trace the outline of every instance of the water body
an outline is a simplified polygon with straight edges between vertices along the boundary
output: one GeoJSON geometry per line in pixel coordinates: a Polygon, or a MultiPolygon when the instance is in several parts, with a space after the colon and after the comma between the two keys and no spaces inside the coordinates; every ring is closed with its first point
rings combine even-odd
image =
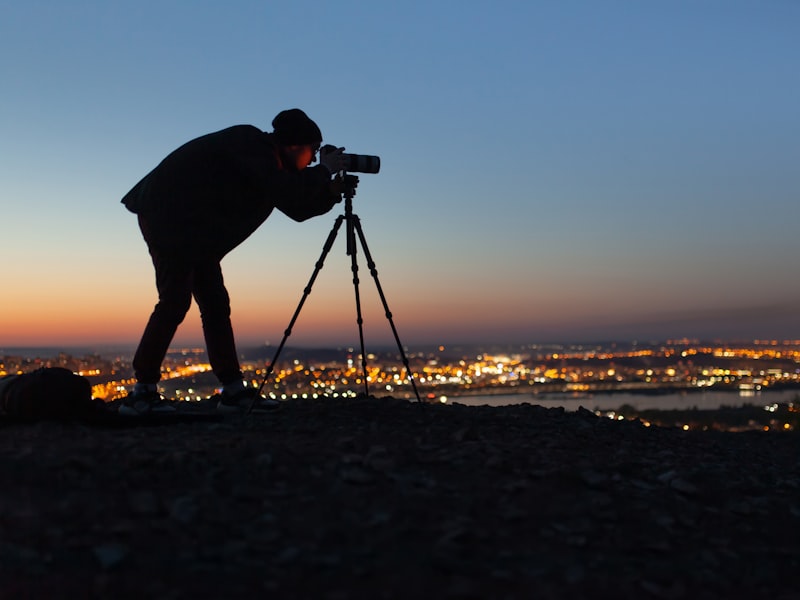
{"type": "Polygon", "coordinates": [[[610,411],[619,409],[623,405],[631,406],[638,410],[714,410],[722,407],[765,406],[800,401],[800,390],[771,390],[758,392],[710,391],[658,394],[617,393],[589,394],[559,393],[539,394],[528,393],[466,396],[450,396],[446,398],[446,403],[456,403],[471,406],[504,406],[526,403],[551,408],[561,407],[569,411],[575,411],[582,407],[589,410],[610,411]]]}

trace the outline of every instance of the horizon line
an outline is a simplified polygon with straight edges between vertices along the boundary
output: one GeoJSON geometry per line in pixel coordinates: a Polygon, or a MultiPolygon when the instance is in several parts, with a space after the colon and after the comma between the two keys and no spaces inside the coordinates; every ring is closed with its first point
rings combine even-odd
{"type": "MultiPolygon", "coordinates": [[[[673,345],[710,343],[725,344],[751,344],[755,345],[772,344],[800,345],[800,338],[766,337],[747,338],[732,336],[727,337],[719,336],[697,337],[682,336],[662,338],[635,338],[631,339],[613,338],[586,340],[576,340],[504,341],[490,340],[482,341],[426,342],[402,343],[403,349],[407,350],[413,346],[447,348],[468,346],[473,347],[498,346],[531,347],[559,345],[571,345],[600,346],[617,344],[636,345],[669,344],[673,345]]],[[[136,350],[137,342],[65,343],[0,344],[0,354],[13,350],[63,350],[115,349],[136,350]]],[[[313,349],[326,349],[357,348],[358,344],[321,342],[305,342],[296,344],[286,344],[284,348],[313,349]]],[[[188,349],[206,351],[205,342],[189,341],[182,343],[173,343],[167,352],[175,352],[188,349]]],[[[268,342],[254,343],[237,343],[238,351],[266,348],[277,348],[278,344],[268,342]]],[[[370,344],[365,350],[372,348],[387,349],[397,349],[397,343],[384,342],[370,344]]]]}

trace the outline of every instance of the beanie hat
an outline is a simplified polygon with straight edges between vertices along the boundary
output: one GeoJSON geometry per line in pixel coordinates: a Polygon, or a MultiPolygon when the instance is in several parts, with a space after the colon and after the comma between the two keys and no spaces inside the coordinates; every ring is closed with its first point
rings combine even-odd
{"type": "Polygon", "coordinates": [[[295,108],[282,111],[273,119],[272,124],[275,136],[282,145],[290,145],[319,144],[322,140],[322,135],[320,130],[314,121],[309,118],[302,110],[295,108]]]}

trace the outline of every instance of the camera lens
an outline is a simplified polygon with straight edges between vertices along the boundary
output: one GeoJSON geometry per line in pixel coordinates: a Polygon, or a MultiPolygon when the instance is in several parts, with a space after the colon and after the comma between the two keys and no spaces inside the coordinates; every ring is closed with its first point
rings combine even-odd
{"type": "Polygon", "coordinates": [[[350,172],[370,173],[371,174],[378,173],[380,169],[380,157],[368,155],[348,154],[342,154],[346,159],[346,170],[350,172]]]}

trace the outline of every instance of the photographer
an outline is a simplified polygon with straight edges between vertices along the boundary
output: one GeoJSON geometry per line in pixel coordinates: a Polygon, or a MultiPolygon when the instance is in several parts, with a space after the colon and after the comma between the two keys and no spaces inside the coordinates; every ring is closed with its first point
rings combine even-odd
{"type": "Polygon", "coordinates": [[[302,110],[292,109],[280,112],[272,122],[274,131],[268,134],[251,125],[238,125],[194,139],[171,153],[123,198],[122,203],[136,215],[155,269],[158,300],[146,326],[132,362],[137,380],[133,392],[123,399],[119,412],[124,415],[171,412],[176,408],[158,393],[161,365],[172,340],[194,297],[199,307],[209,361],[223,388],[216,409],[221,412],[239,412],[253,403],[253,412],[277,407],[277,402],[258,395],[258,391],[245,385],[238,360],[230,317],[230,299],[224,284],[220,262],[228,252],[240,244],[262,224],[276,208],[297,222],[326,213],[341,199],[340,183],[331,177],[346,167],[342,147],[322,154],[319,165],[311,167],[323,138],[319,128],[302,110]]]}

